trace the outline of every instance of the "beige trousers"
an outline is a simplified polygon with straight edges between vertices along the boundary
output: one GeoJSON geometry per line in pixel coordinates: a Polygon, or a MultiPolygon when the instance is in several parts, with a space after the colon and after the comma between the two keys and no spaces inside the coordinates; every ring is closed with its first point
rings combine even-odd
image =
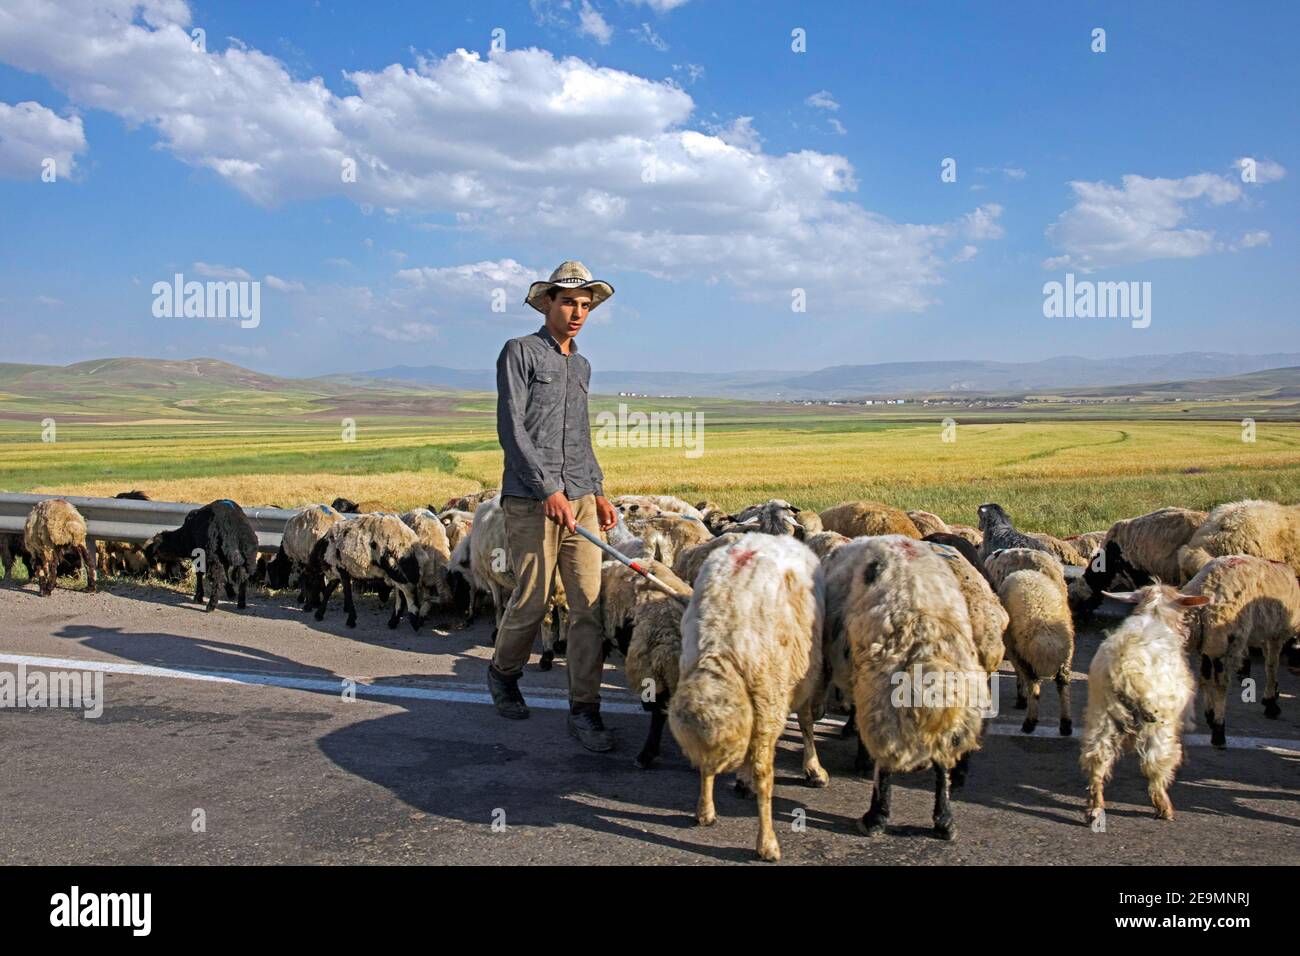
{"type": "MultiPolygon", "coordinates": [[[[599,617],[602,554],[595,545],[544,517],[542,500],[503,495],[501,500],[516,586],[506,608],[496,639],[493,663],[501,674],[514,677],[522,673],[547,608],[547,604],[557,569],[567,596],[569,620],[566,658],[570,703],[598,703],[603,667],[603,638],[599,617]]],[[[598,535],[599,529],[594,494],[570,501],[576,524],[598,535]]]]}

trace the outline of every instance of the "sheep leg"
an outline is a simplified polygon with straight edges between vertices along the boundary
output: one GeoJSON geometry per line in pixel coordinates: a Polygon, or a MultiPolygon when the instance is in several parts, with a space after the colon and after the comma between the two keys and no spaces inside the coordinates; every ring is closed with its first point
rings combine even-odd
{"type": "Polygon", "coordinates": [[[355,628],[357,618],[353,595],[352,580],[351,575],[340,567],[339,576],[342,587],[344,600],[344,608],[346,615],[346,627],[355,628]]]}
{"type": "Polygon", "coordinates": [[[246,599],[248,576],[247,570],[242,568],[236,572],[237,582],[237,609],[246,609],[247,605],[246,599]]]}
{"type": "Polygon", "coordinates": [[[933,813],[933,821],[936,835],[945,840],[951,840],[955,838],[955,824],[951,810],[950,801],[950,779],[949,770],[936,763],[934,767],[935,773],[935,801],[933,813]]]}
{"type": "Polygon", "coordinates": [[[206,607],[206,612],[211,612],[216,608],[218,601],[218,596],[222,588],[226,583],[224,567],[218,562],[213,562],[208,572],[208,603],[206,607]]]}
{"type": "Polygon", "coordinates": [[[855,705],[850,704],[847,718],[840,732],[840,738],[845,739],[856,736],[857,732],[856,723],[856,710],[855,705]]]}
{"type": "Polygon", "coordinates": [[[559,610],[553,603],[548,606],[545,618],[542,623],[542,651],[539,663],[539,670],[548,671],[552,668],[556,652],[555,642],[559,631],[559,610]]]}
{"type": "Polygon", "coordinates": [[[335,589],[340,583],[338,579],[334,579],[325,584],[323,592],[320,596],[314,616],[315,621],[320,621],[323,619],[328,601],[335,589]]]}
{"type": "Polygon", "coordinates": [[[761,728],[751,741],[749,759],[757,796],[759,827],[756,850],[760,859],[770,862],[779,861],[781,853],[772,822],[772,797],[774,782],[774,761],[777,741],[785,725],[786,712],[779,712],[762,722],[761,728]]]}
{"type": "Polygon", "coordinates": [[[649,770],[659,755],[663,731],[667,719],[668,695],[664,693],[650,708],[650,728],[645,742],[641,751],[635,759],[635,765],[642,770],[649,770]]]}
{"type": "Polygon", "coordinates": [[[203,583],[204,572],[195,570],[195,579],[196,583],[195,588],[194,602],[200,604],[204,602],[203,583]]]}
{"type": "Polygon", "coordinates": [[[387,582],[381,581],[377,583],[376,588],[381,605],[386,604],[391,596],[392,590],[387,582]]]}
{"type": "Polygon", "coordinates": [[[856,747],[854,769],[861,776],[866,777],[874,774],[874,762],[870,754],[859,736],[856,741],[856,747]]]}
{"type": "Polygon", "coordinates": [[[1085,748],[1081,759],[1089,780],[1085,820],[1092,827],[1104,814],[1104,784],[1109,777],[1115,761],[1119,755],[1120,749],[1117,737],[1089,726],[1085,735],[1085,748]]]}
{"type": "Polygon", "coordinates": [[[1227,671],[1224,657],[1210,658],[1203,655],[1201,668],[1202,688],[1206,705],[1205,718],[1211,730],[1211,744],[1217,747],[1226,747],[1226,717],[1227,671]]]}
{"type": "Polygon", "coordinates": [[[890,813],[890,803],[891,773],[877,767],[870,805],[868,811],[858,822],[858,829],[870,838],[884,834],[890,813]]]}
{"type": "Polygon", "coordinates": [[[400,622],[401,613],[405,605],[406,593],[402,588],[396,588],[393,594],[393,609],[387,622],[387,626],[391,630],[396,628],[400,622]]]}
{"type": "Polygon", "coordinates": [[[737,771],[734,786],[734,791],[737,796],[743,799],[752,799],[755,795],[753,780],[753,768],[747,760],[737,771]]]}
{"type": "Polygon", "coordinates": [[[1279,636],[1268,641],[1264,649],[1266,673],[1265,692],[1262,700],[1266,718],[1275,719],[1280,716],[1281,710],[1278,701],[1278,692],[1277,679],[1279,663],[1283,644],[1286,638],[1279,636]]]}
{"type": "Polygon", "coordinates": [[[1139,733],[1136,745],[1142,771],[1147,780],[1149,794],[1157,819],[1172,820],[1175,815],[1167,790],[1173,780],[1175,770],[1183,755],[1176,725],[1158,723],[1144,725],[1139,733]]]}
{"type": "Polygon", "coordinates": [[[38,583],[39,592],[41,596],[49,596],[55,587],[56,577],[56,567],[58,558],[56,554],[54,557],[47,556],[42,559],[43,563],[40,569],[40,577],[38,583]]]}
{"type": "Polygon", "coordinates": [[[803,739],[803,771],[806,783],[813,787],[821,788],[829,785],[829,776],[820,764],[816,750],[815,733],[815,722],[813,716],[813,703],[810,698],[797,712],[798,720],[803,739]]]}
{"type": "Polygon", "coordinates": [[[712,826],[716,821],[716,812],[713,799],[713,789],[715,773],[702,766],[700,770],[700,790],[697,808],[697,820],[700,826],[712,826]]]}
{"type": "Polygon", "coordinates": [[[85,545],[78,545],[77,550],[79,554],[82,566],[85,571],[87,579],[87,591],[94,594],[96,590],[96,572],[95,563],[90,559],[85,545]]]}
{"type": "Polygon", "coordinates": [[[965,783],[969,773],[970,752],[968,751],[959,759],[950,772],[950,777],[951,789],[955,790],[963,787],[965,783]]]}
{"type": "Polygon", "coordinates": [[[1067,669],[1063,672],[1058,674],[1055,679],[1058,691],[1059,707],[1059,732],[1061,736],[1072,736],[1072,722],[1070,700],[1070,676],[1067,669]]]}

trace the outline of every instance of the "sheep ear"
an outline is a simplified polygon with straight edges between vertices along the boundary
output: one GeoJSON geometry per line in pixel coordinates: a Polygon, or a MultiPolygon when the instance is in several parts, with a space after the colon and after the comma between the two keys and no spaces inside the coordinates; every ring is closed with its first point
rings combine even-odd
{"type": "Polygon", "coordinates": [[[1180,595],[1175,599],[1175,603],[1186,608],[1203,606],[1214,603],[1212,596],[1198,595],[1180,595]]]}
{"type": "Polygon", "coordinates": [[[1121,602],[1135,604],[1139,602],[1138,593],[1133,591],[1125,592],[1111,592],[1103,590],[1102,592],[1105,596],[1121,602]]]}

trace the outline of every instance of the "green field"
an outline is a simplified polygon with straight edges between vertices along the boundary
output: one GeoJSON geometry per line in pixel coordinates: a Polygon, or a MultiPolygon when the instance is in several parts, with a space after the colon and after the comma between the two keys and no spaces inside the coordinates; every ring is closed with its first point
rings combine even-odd
{"type": "MultiPolygon", "coordinates": [[[[1020,527],[1061,535],[1103,528],[1115,519],[1172,504],[1201,508],[1249,496],[1300,502],[1300,424],[1259,415],[1254,442],[1244,442],[1241,417],[1254,411],[1219,403],[1157,420],[1142,420],[1139,406],[1120,408],[1125,417],[1089,418],[1070,406],[1059,420],[1040,414],[1015,419],[1005,411],[913,408],[874,411],[837,407],[637,399],[635,408],[696,411],[705,415],[700,457],[686,457],[683,448],[597,447],[610,494],[643,491],[675,493],[693,502],[706,497],[729,509],[776,496],[816,510],[852,498],[876,498],[905,508],[931,510],[950,522],[974,524],[976,506],[992,499],[1004,504],[1020,527]],[[942,441],[944,416],[956,419],[955,441],[942,441]]],[[[452,495],[498,484],[502,459],[494,433],[492,396],[440,396],[437,414],[402,415],[413,397],[394,392],[387,403],[366,392],[349,415],[349,396],[268,395],[164,401],[65,400],[57,410],[8,397],[8,419],[0,422],[0,489],[102,495],[139,487],[156,499],[202,501],[228,496],[246,505],[273,504],[287,507],[344,496],[382,500],[394,508],[440,503],[452,495]],[[56,442],[41,441],[41,419],[55,419],[56,442]],[[343,441],[342,418],[356,420],[355,441],[343,441]]],[[[594,399],[593,412],[616,407],[619,399],[594,399]]]]}

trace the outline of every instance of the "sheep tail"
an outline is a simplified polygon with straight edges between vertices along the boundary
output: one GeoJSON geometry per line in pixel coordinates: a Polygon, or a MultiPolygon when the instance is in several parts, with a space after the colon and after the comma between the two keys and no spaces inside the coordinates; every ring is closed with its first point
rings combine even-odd
{"type": "Polygon", "coordinates": [[[680,680],[669,706],[669,722],[672,733],[693,765],[716,773],[736,768],[743,762],[749,746],[754,716],[748,689],[733,662],[715,654],[700,658],[694,669],[680,680]]]}

